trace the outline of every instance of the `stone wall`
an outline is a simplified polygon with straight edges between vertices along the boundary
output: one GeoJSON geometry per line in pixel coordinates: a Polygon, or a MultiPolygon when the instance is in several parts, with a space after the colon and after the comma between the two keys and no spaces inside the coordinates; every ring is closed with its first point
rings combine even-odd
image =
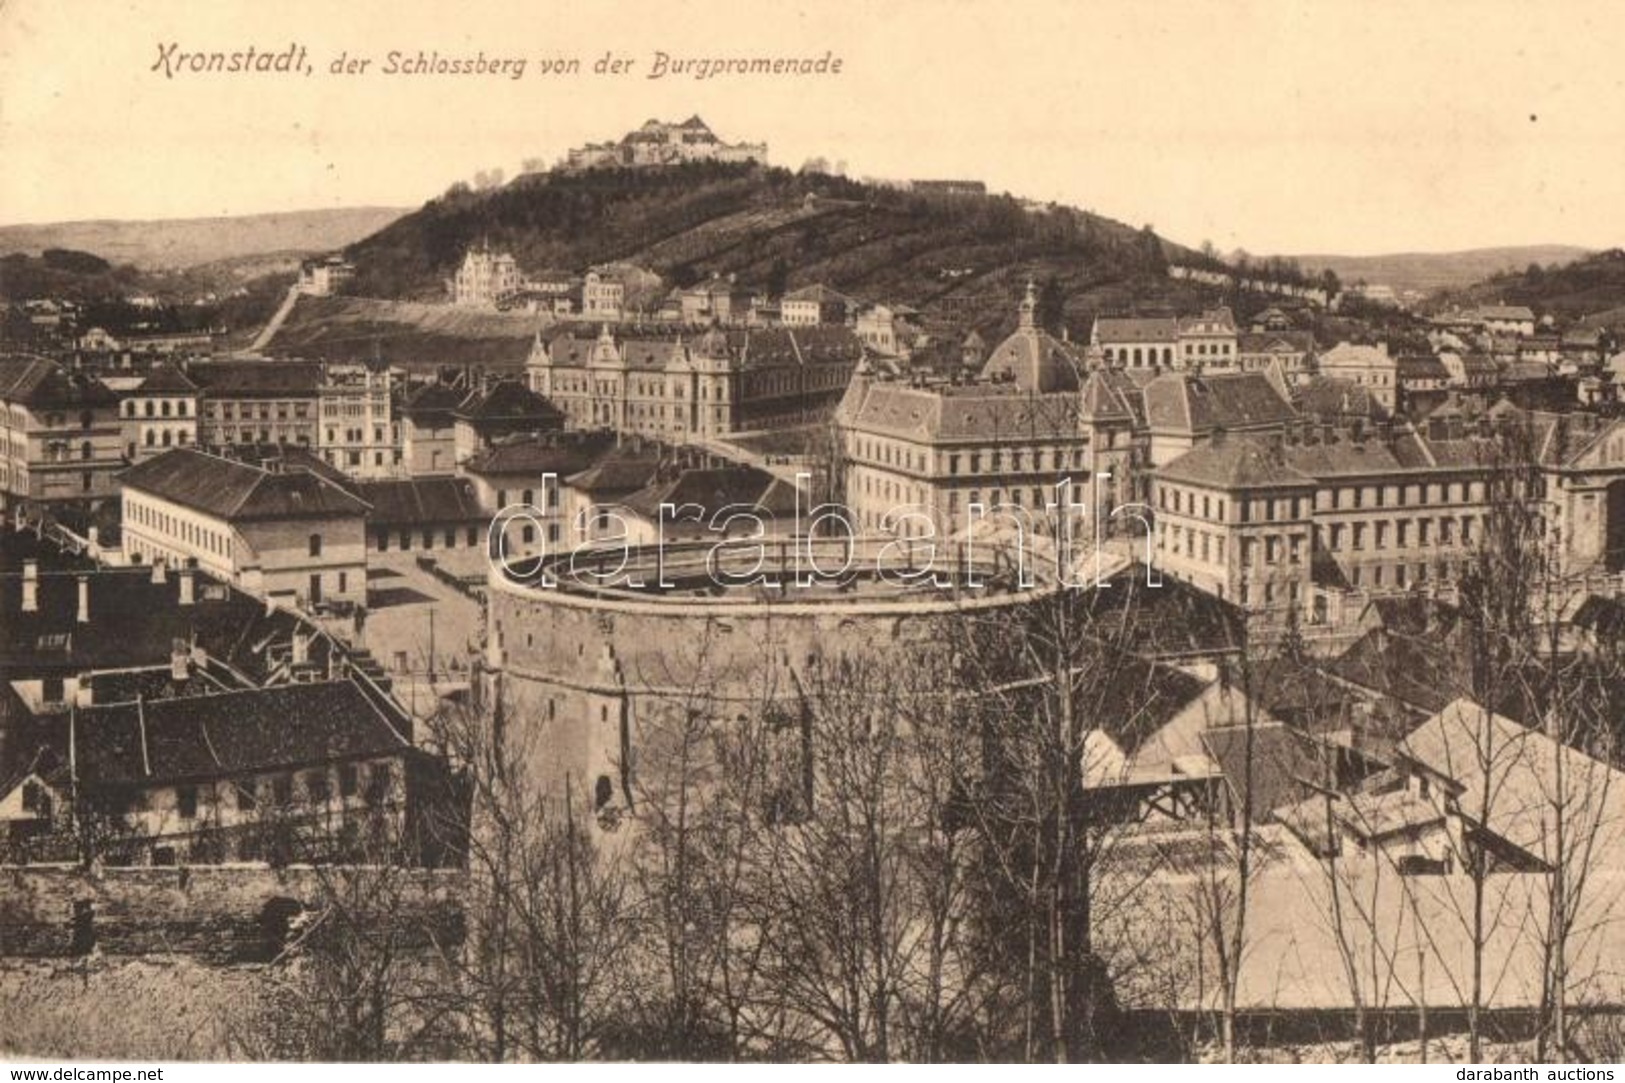
{"type": "Polygon", "coordinates": [[[281,950],[302,913],[318,910],[334,890],[352,899],[376,899],[378,908],[407,929],[434,930],[438,936],[458,938],[462,929],[460,890],[466,873],[415,869],[350,871],[242,866],[104,869],[94,873],[70,866],[0,866],[0,956],[49,958],[99,954],[109,956],[176,954],[221,964],[267,961],[281,950]]]}

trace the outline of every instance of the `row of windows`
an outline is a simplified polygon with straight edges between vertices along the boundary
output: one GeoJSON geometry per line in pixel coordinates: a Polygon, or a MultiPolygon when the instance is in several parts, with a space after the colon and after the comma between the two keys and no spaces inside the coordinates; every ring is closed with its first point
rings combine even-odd
{"type": "MultiPolygon", "coordinates": [[[[387,761],[366,766],[364,783],[362,764],[341,764],[333,771],[323,768],[301,772],[297,777],[291,772],[260,779],[250,779],[223,784],[223,788],[234,794],[236,809],[241,812],[256,812],[262,805],[281,808],[293,806],[295,802],[296,780],[303,801],[312,805],[327,805],[335,795],[335,774],[337,797],[348,799],[360,796],[367,804],[376,805],[390,800],[395,784],[395,766],[387,761]]],[[[201,801],[218,799],[219,791],[212,787],[184,785],[176,788],[176,811],[181,820],[197,819],[201,801]]]]}
{"type": "MultiPolygon", "coordinates": [[[[375,547],[378,552],[388,552],[392,532],[387,529],[377,529],[375,533],[375,547]]],[[[435,546],[436,530],[431,527],[424,527],[420,534],[422,550],[432,550],[435,546]]],[[[465,529],[465,545],[470,548],[479,546],[482,531],[477,526],[470,526],[465,529]]],[[[402,551],[411,550],[414,535],[411,528],[398,530],[398,548],[402,551]]],[[[456,548],[458,532],[457,528],[447,526],[442,531],[443,548],[450,549],[456,548]]]]}
{"type": "MultiPolygon", "coordinates": [[[[1085,449],[1081,447],[1067,449],[1053,447],[1028,449],[1014,448],[1007,453],[1002,449],[967,452],[949,452],[945,456],[946,473],[951,476],[963,474],[1041,472],[1047,470],[1082,469],[1085,464],[1085,449]]],[[[878,464],[924,473],[928,470],[929,453],[890,441],[861,437],[853,440],[854,457],[878,464]]]]}
{"type": "MultiPolygon", "coordinates": [[[[1485,497],[1485,481],[1460,481],[1337,487],[1320,489],[1313,498],[1315,510],[1358,510],[1377,508],[1481,503],[1485,497]]],[[[1164,484],[1158,486],[1158,507],[1165,510],[1222,522],[1226,516],[1225,498],[1164,484]]],[[[1266,498],[1238,501],[1238,522],[1303,519],[1310,511],[1309,499],[1305,497],[1266,498]]]]}
{"type": "MultiPolygon", "coordinates": [[[[250,420],[257,416],[260,420],[268,420],[272,418],[273,409],[270,403],[258,403],[256,412],[256,404],[246,402],[224,401],[209,404],[205,412],[208,417],[229,420],[239,417],[243,420],[250,420]]],[[[274,408],[276,420],[289,420],[290,414],[293,418],[302,420],[309,417],[309,402],[297,402],[290,404],[286,402],[277,402],[274,408]]]]}
{"type": "Polygon", "coordinates": [[[194,520],[173,515],[140,501],[126,501],[125,513],[131,522],[170,536],[191,547],[220,555],[226,555],[228,551],[228,540],[225,532],[205,527],[194,520]]]}
{"type": "MultiPolygon", "coordinates": [[[[151,399],[146,399],[141,404],[140,416],[150,417],[159,416],[167,418],[172,416],[187,417],[191,414],[190,401],[184,399],[173,402],[167,399],[157,403],[151,399]]],[[[131,398],[123,403],[124,417],[138,417],[138,403],[131,398]]]]}
{"type": "Polygon", "coordinates": [[[1483,531],[1483,516],[1464,515],[1459,517],[1422,518],[1347,524],[1317,524],[1317,538],[1323,546],[1335,552],[1344,549],[1346,543],[1351,550],[1366,549],[1368,540],[1372,549],[1407,548],[1413,544],[1417,546],[1473,544],[1483,531]]]}

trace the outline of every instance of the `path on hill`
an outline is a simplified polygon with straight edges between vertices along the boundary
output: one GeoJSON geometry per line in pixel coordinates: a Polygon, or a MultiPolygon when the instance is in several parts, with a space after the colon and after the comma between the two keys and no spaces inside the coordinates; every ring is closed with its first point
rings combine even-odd
{"type": "Polygon", "coordinates": [[[263,350],[278,331],[292,310],[300,294],[297,284],[290,286],[284,300],[270,319],[261,330],[245,352],[257,353],[263,350]]]}

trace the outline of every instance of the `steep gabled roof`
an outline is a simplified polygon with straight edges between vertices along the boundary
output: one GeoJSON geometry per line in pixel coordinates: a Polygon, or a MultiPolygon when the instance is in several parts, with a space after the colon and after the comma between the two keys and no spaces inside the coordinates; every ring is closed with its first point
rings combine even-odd
{"type": "Polygon", "coordinates": [[[166,362],[155,366],[135,389],[138,394],[196,394],[199,390],[198,385],[172,364],[166,362]]]}
{"type": "Polygon", "coordinates": [[[543,427],[562,428],[565,421],[563,413],[543,396],[531,390],[520,380],[502,380],[487,390],[470,394],[453,411],[453,417],[477,423],[504,420],[532,421],[543,427]]]}
{"type": "Polygon", "coordinates": [[[1232,373],[1201,376],[1184,373],[1166,373],[1149,382],[1143,390],[1149,424],[1153,428],[1200,434],[1219,428],[1237,430],[1277,426],[1295,418],[1296,411],[1264,373],[1232,373]]]}
{"type": "Polygon", "coordinates": [[[0,358],[0,402],[11,402],[32,407],[82,408],[115,405],[119,397],[97,378],[79,373],[70,373],[49,358],[0,358]]]}
{"type": "Polygon", "coordinates": [[[312,471],[301,469],[274,471],[190,448],[176,448],[124,470],[118,478],[125,487],[141,490],[226,521],[321,518],[364,515],[368,508],[365,502],[335,482],[312,471]]]}
{"type": "MultiPolygon", "coordinates": [[[[73,727],[76,767],[81,784],[153,784],[247,775],[320,763],[405,754],[412,748],[393,720],[353,682],[348,680],[288,685],[79,709],[73,727]]],[[[66,720],[56,719],[46,725],[53,730],[67,730],[66,720]]]]}

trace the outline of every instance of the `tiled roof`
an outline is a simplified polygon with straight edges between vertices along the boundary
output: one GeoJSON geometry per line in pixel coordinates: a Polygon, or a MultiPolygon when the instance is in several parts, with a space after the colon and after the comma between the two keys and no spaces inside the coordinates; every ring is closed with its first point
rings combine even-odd
{"type": "MultiPolygon", "coordinates": [[[[1113,420],[1134,421],[1135,413],[1130,404],[1129,393],[1107,376],[1099,371],[1090,374],[1080,394],[1082,418],[1099,421],[1113,420]]],[[[1138,391],[1134,389],[1132,394],[1137,395],[1138,391]]]]}
{"type": "Polygon", "coordinates": [[[485,391],[471,394],[452,412],[455,417],[477,422],[504,420],[531,420],[548,427],[562,428],[565,418],[561,411],[544,397],[529,389],[522,381],[504,379],[485,391]]]}
{"type": "Polygon", "coordinates": [[[409,525],[433,523],[461,523],[488,517],[479,502],[472,483],[464,478],[432,477],[418,479],[367,481],[356,483],[360,495],[371,507],[368,517],[369,523],[380,525],[409,525]]]}
{"type": "Polygon", "coordinates": [[[447,417],[468,397],[466,392],[442,383],[433,383],[420,388],[409,397],[405,405],[404,412],[410,417],[429,417],[437,415],[447,417]]]}
{"type": "Polygon", "coordinates": [[[1078,434],[1080,397],[1072,392],[1029,396],[1008,385],[987,385],[912,387],[887,381],[855,380],[842,404],[843,423],[864,431],[887,433],[920,441],[1027,440],[1075,438],[1078,434]]]}
{"type": "Polygon", "coordinates": [[[470,459],[464,466],[465,472],[490,477],[509,475],[533,476],[551,473],[562,479],[586,469],[613,440],[613,434],[601,432],[587,434],[556,434],[520,436],[497,442],[470,459]]]}
{"type": "Polygon", "coordinates": [[[1239,430],[1277,426],[1295,418],[1295,411],[1268,377],[1261,373],[1236,373],[1200,376],[1183,373],[1166,373],[1152,380],[1143,388],[1149,425],[1154,429],[1170,429],[1181,432],[1204,433],[1216,428],[1239,430]]]}
{"type": "Polygon", "coordinates": [[[671,478],[659,478],[624,499],[624,506],[652,521],[658,518],[661,505],[670,504],[677,507],[696,504],[708,516],[729,505],[758,505],[775,516],[787,517],[794,514],[796,505],[795,489],[771,474],[755,467],[734,465],[720,468],[687,469],[671,478]]]}
{"type": "Polygon", "coordinates": [[[296,615],[280,609],[268,611],[264,602],[195,573],[193,605],[178,605],[177,572],[171,572],[164,583],[152,582],[150,570],[144,567],[93,570],[86,573],[90,620],[77,621],[78,574],[49,572],[41,566],[35,611],[21,611],[22,578],[14,572],[0,577],[0,675],[84,672],[88,670],[168,665],[175,641],[198,645],[211,657],[258,684],[276,668],[296,630],[311,634],[309,654],[312,661],[325,666],[335,645],[296,615]]]}
{"type": "Polygon", "coordinates": [[[1245,355],[1270,353],[1275,354],[1312,353],[1314,348],[1313,336],[1310,332],[1288,331],[1266,331],[1262,332],[1242,332],[1238,334],[1237,353],[1245,355]]]}
{"type": "Polygon", "coordinates": [[[331,480],[307,469],[269,470],[194,449],[176,448],[124,470],[118,477],[124,487],[138,489],[227,521],[294,519],[363,515],[368,509],[363,501],[331,480]]]}
{"type": "Polygon", "coordinates": [[[1327,419],[1350,418],[1380,419],[1388,416],[1388,411],[1376,398],[1368,387],[1350,379],[1318,375],[1295,388],[1295,402],[1300,414],[1306,417],[1327,419]]]}
{"type": "Polygon", "coordinates": [[[1155,473],[1159,479],[1235,489],[1254,488],[1299,488],[1313,486],[1315,480],[1293,468],[1283,455],[1282,449],[1243,437],[1228,437],[1193,448],[1158,469],[1155,473]]]}
{"type": "MultiPolygon", "coordinates": [[[[75,764],[81,784],[152,784],[238,776],[324,763],[407,753],[411,747],[392,721],[351,681],[307,683],[79,709],[73,723],[75,764]]],[[[60,716],[43,723],[40,729],[60,733],[69,728],[60,716]]]]}
{"type": "Polygon", "coordinates": [[[1602,762],[1556,742],[1541,731],[1526,727],[1465,698],[1454,700],[1398,743],[1403,755],[1463,788],[1455,803],[1463,815],[1478,821],[1483,816],[1490,831],[1538,858],[1549,854],[1557,795],[1565,792],[1565,821],[1574,838],[1594,839],[1587,826],[1603,828],[1618,839],[1625,802],[1625,776],[1602,762]],[[1562,770],[1564,790],[1559,790],[1556,771],[1562,770]]]}
{"type": "Polygon", "coordinates": [[[623,445],[612,449],[587,468],[564,479],[570,488],[585,493],[601,496],[630,493],[643,487],[651,481],[660,465],[661,459],[658,449],[623,445]]]}
{"type": "Polygon", "coordinates": [[[857,303],[854,299],[821,283],[800,288],[783,295],[782,302],[810,302],[820,304],[840,304],[854,307],[857,303]]]}
{"type": "Polygon", "coordinates": [[[1345,367],[1360,368],[1373,368],[1394,367],[1397,362],[1384,345],[1371,345],[1342,342],[1321,354],[1318,363],[1323,372],[1345,367]]]}
{"type": "Polygon", "coordinates": [[[1093,340],[1102,345],[1146,343],[1170,343],[1177,338],[1179,330],[1179,320],[1173,317],[1130,318],[1118,317],[1101,317],[1096,319],[1093,334],[1093,340]]]}
{"type": "Polygon", "coordinates": [[[55,362],[44,358],[12,358],[0,358],[0,402],[12,402],[33,407],[50,407],[77,408],[115,405],[118,397],[97,378],[79,373],[70,373],[55,362]]]}
{"type": "Polygon", "coordinates": [[[213,397],[251,398],[256,397],[315,397],[322,382],[322,364],[315,362],[252,360],[229,360],[198,363],[189,368],[188,375],[213,397]]]}
{"type": "Polygon", "coordinates": [[[199,386],[173,365],[166,362],[154,367],[136,389],[137,393],[146,394],[196,394],[199,386]]]}
{"type": "Polygon", "coordinates": [[[1258,719],[1250,727],[1245,724],[1208,729],[1202,733],[1202,743],[1219,767],[1237,809],[1250,806],[1255,823],[1268,820],[1268,811],[1307,797],[1318,774],[1315,754],[1307,740],[1290,727],[1275,721],[1258,719]]]}

